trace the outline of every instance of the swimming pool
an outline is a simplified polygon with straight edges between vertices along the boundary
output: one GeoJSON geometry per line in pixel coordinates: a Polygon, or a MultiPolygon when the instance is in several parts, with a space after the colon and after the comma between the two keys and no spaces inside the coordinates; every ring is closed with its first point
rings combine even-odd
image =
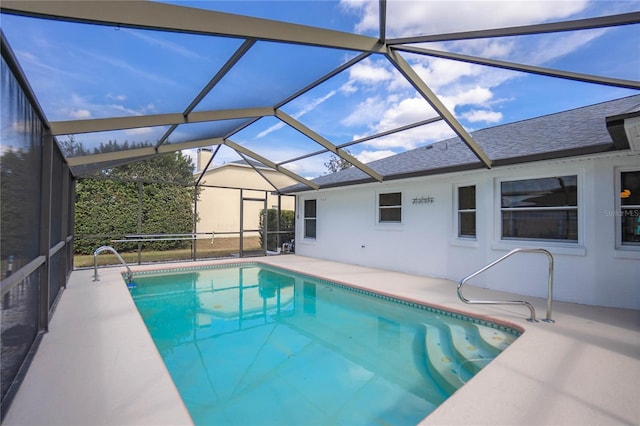
{"type": "Polygon", "coordinates": [[[221,424],[225,425],[378,424],[405,425],[418,423],[515,339],[519,333],[510,328],[361,290],[258,263],[243,263],[203,268],[188,268],[134,274],[136,286],[129,291],[196,425],[221,424]]]}

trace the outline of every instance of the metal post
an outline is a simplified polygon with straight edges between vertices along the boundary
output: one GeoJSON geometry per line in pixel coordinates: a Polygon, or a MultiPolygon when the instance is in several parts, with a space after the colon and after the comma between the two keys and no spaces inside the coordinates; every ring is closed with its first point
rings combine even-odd
{"type": "Polygon", "coordinates": [[[69,224],[70,236],[71,238],[68,244],[68,248],[69,256],[70,257],[67,275],[68,276],[74,268],[75,234],[75,211],[76,187],[77,179],[72,177],[70,183],[68,190],[70,195],[69,205],[69,224]]]}
{"type": "Polygon", "coordinates": [[[194,187],[193,197],[194,201],[194,205],[193,226],[192,253],[193,261],[197,261],[197,224],[198,208],[198,204],[197,183],[194,187]]]}
{"type": "MultiPolygon", "coordinates": [[[[138,179],[138,212],[137,231],[140,236],[142,233],[142,204],[143,186],[142,182],[138,179]]],[[[140,240],[138,243],[137,258],[138,256],[138,265],[141,265],[141,259],[142,243],[140,240]]]]}
{"type": "Polygon", "coordinates": [[[547,307],[546,318],[541,321],[551,323],[556,322],[551,318],[552,312],[553,288],[554,263],[553,257],[549,251],[543,251],[547,255],[548,261],[548,284],[547,307]]]}
{"type": "Polygon", "coordinates": [[[70,208],[69,203],[70,196],[69,191],[70,172],[67,163],[62,163],[62,176],[61,195],[62,199],[61,230],[61,241],[64,241],[65,246],[61,253],[65,259],[60,272],[61,287],[66,288],[68,273],[68,259],[69,253],[66,246],[68,245],[69,223],[68,217],[70,208]]]}
{"type": "Polygon", "coordinates": [[[282,247],[281,230],[281,195],[282,194],[278,193],[277,198],[278,202],[277,205],[277,213],[276,232],[277,230],[276,237],[276,253],[278,250],[278,248],[282,247]]]}
{"type": "Polygon", "coordinates": [[[243,254],[243,208],[244,200],[243,191],[244,190],[240,189],[240,218],[239,222],[240,227],[239,232],[240,237],[239,240],[239,257],[244,257],[243,254]]]}
{"type": "Polygon", "coordinates": [[[268,247],[268,205],[267,200],[268,194],[266,190],[265,192],[263,206],[263,211],[264,219],[263,217],[264,227],[264,238],[263,245],[264,255],[266,255],[268,247]]]}
{"type": "Polygon", "coordinates": [[[42,331],[48,331],[49,319],[50,285],[51,269],[50,255],[51,237],[51,218],[52,174],[53,148],[54,141],[50,131],[46,130],[43,136],[42,149],[41,204],[40,227],[40,251],[41,255],[45,256],[45,261],[40,268],[39,311],[39,329],[42,331]]]}

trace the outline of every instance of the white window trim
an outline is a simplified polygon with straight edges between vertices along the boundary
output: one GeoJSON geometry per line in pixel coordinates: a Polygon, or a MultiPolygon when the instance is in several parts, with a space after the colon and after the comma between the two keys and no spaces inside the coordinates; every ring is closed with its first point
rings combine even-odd
{"type": "Polygon", "coordinates": [[[457,245],[470,246],[477,247],[478,227],[478,184],[474,182],[472,183],[466,183],[454,184],[453,189],[453,226],[452,233],[453,239],[457,245]],[[476,190],[476,197],[475,208],[474,210],[476,214],[476,235],[472,237],[468,236],[459,236],[459,201],[458,192],[460,187],[468,187],[470,186],[474,186],[476,190]]]}
{"type": "Polygon", "coordinates": [[[621,174],[624,172],[640,171],[640,168],[636,166],[627,166],[623,167],[615,167],[614,177],[615,199],[614,212],[609,212],[615,217],[615,250],[619,253],[616,253],[618,257],[626,258],[628,256],[634,259],[640,258],[640,246],[626,245],[622,245],[622,220],[620,216],[622,209],[621,199],[619,195],[622,191],[621,184],[621,174]]]}
{"type": "Polygon", "coordinates": [[[302,226],[301,233],[303,238],[301,242],[311,243],[315,243],[317,241],[318,233],[318,226],[317,228],[318,220],[318,205],[319,205],[317,197],[308,197],[310,198],[305,198],[301,200],[302,222],[302,226]],[[306,201],[310,201],[315,199],[316,203],[316,214],[315,218],[316,222],[316,237],[310,237],[306,236],[306,220],[307,220],[305,207],[306,201]]]}
{"type": "Polygon", "coordinates": [[[562,254],[584,256],[586,255],[586,249],[584,245],[585,230],[584,195],[584,169],[573,169],[569,168],[562,171],[562,176],[577,175],[577,206],[578,228],[578,240],[575,242],[552,240],[518,239],[502,239],[502,218],[501,195],[501,182],[534,179],[540,179],[552,177],[554,173],[550,171],[518,176],[506,176],[494,178],[494,240],[491,245],[492,249],[503,250],[510,250],[521,247],[544,248],[549,250],[554,254],[562,254]]]}
{"type": "Polygon", "coordinates": [[[400,230],[404,229],[404,225],[406,205],[406,193],[402,189],[396,188],[389,188],[385,189],[375,190],[375,212],[374,216],[375,220],[375,225],[376,229],[381,230],[400,230]],[[380,222],[380,207],[379,203],[381,194],[389,194],[392,193],[401,193],[401,215],[400,222],[380,222]]]}

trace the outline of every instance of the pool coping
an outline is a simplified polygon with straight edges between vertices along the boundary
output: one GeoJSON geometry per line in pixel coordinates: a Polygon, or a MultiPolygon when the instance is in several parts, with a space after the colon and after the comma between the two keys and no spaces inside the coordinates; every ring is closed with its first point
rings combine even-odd
{"type": "MultiPolygon", "coordinates": [[[[520,327],[525,331],[515,342],[419,424],[640,424],[640,411],[637,406],[640,395],[640,311],[588,306],[554,301],[554,324],[526,322],[526,310],[512,306],[464,306],[457,298],[454,282],[292,255],[259,258],[259,262],[332,281],[422,303],[427,302],[447,311],[456,310],[467,316],[479,317],[520,327]]],[[[193,424],[146,330],[120,275],[124,268],[100,268],[100,283],[91,283],[92,270],[74,271],[40,347],[4,421],[6,425],[31,424],[193,424]]],[[[469,297],[513,298],[513,294],[491,291],[469,286],[469,297]]],[[[257,258],[198,262],[198,265],[255,262],[257,258]]],[[[527,297],[539,310],[544,308],[546,300],[527,297]]],[[[158,269],[159,264],[131,267],[135,271],[158,269]]],[[[164,264],[172,268],[181,264],[164,264]]]]}

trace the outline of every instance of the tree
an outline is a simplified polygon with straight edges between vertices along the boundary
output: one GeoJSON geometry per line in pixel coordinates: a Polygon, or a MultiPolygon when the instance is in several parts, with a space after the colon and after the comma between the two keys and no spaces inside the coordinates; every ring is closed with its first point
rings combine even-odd
{"type": "MultiPolygon", "coordinates": [[[[332,154],[328,162],[325,162],[324,165],[330,173],[334,173],[351,167],[351,163],[344,159],[334,154],[332,154]]],[[[343,150],[348,154],[351,153],[347,150],[343,150]]]]}
{"type": "MultiPolygon", "coordinates": [[[[192,233],[194,224],[193,205],[194,190],[193,165],[191,158],[179,152],[175,152],[114,168],[102,170],[78,181],[76,186],[75,229],[76,236],[87,235],[100,235],[105,237],[75,240],[76,253],[90,254],[100,245],[109,244],[110,239],[128,234],[192,233]],[[141,213],[141,226],[138,228],[138,217],[141,213]]],[[[165,250],[185,247],[189,241],[181,240],[145,242],[142,247],[154,250],[165,250]]],[[[129,251],[137,249],[139,243],[120,243],[116,248],[120,251],[129,251]]],[[[114,143],[110,142],[105,145],[106,149],[112,148],[114,143]]],[[[75,152],[82,151],[75,146],[75,152]]]]}

